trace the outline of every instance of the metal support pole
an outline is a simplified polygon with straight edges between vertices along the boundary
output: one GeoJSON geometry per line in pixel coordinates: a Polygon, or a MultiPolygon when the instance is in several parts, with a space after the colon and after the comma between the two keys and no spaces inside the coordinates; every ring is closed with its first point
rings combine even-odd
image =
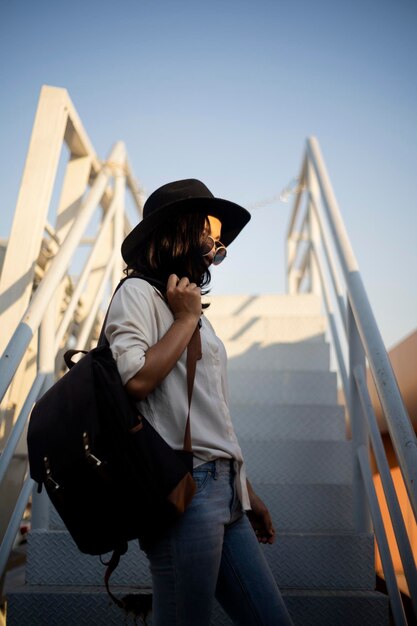
{"type": "Polygon", "coordinates": [[[54,352],[57,353],[60,347],[61,342],[64,335],[72,318],[82,292],[84,288],[100,249],[107,235],[108,228],[111,228],[111,223],[117,209],[116,199],[115,195],[106,213],[99,232],[94,241],[93,247],[85,264],[81,273],[78,278],[77,283],[71,297],[71,301],[68,305],[60,324],[55,337],[54,352]]]}
{"type": "Polygon", "coordinates": [[[331,336],[333,340],[335,354],[344,393],[348,410],[349,412],[349,384],[345,361],[335,320],[335,317],[329,291],[325,279],[322,269],[320,260],[314,246],[311,247],[311,252],[314,256],[318,271],[321,287],[323,300],[328,319],[331,336]]]}
{"type": "MultiPolygon", "coordinates": [[[[45,373],[45,377],[43,393],[54,383],[55,357],[54,345],[55,337],[56,315],[56,302],[54,296],[48,305],[40,326],[39,338],[38,361],[38,365],[39,371],[45,373]]],[[[47,529],[49,526],[49,512],[50,502],[45,489],[39,494],[35,485],[32,494],[32,529],[47,529]]]]}
{"type": "Polygon", "coordinates": [[[298,234],[296,231],[296,224],[301,202],[303,185],[306,177],[307,157],[303,157],[303,159],[299,177],[300,185],[295,197],[294,205],[291,213],[290,222],[287,232],[286,241],[286,257],[287,279],[287,290],[289,294],[296,294],[298,287],[298,276],[294,266],[298,243],[298,234]]]}
{"type": "Polygon", "coordinates": [[[407,622],[397,583],[393,564],[386,535],[382,517],[369,464],[369,454],[367,448],[360,446],[357,450],[357,462],[361,470],[363,477],[363,481],[366,488],[371,508],[373,521],[385,577],[392,611],[394,618],[395,626],[407,626],[407,622]]]}
{"type": "Polygon", "coordinates": [[[320,295],[320,279],[317,265],[317,261],[313,252],[313,246],[318,256],[321,247],[320,244],[320,231],[316,214],[313,207],[311,197],[317,192],[317,183],[311,163],[308,160],[307,165],[307,175],[308,187],[310,191],[307,202],[308,202],[307,210],[308,214],[307,223],[310,246],[309,258],[308,263],[310,279],[310,292],[316,295],[320,295]]]}
{"type": "Polygon", "coordinates": [[[115,174],[115,186],[114,191],[117,204],[116,211],[114,217],[114,236],[113,243],[114,249],[118,251],[114,263],[112,277],[112,290],[114,291],[122,276],[123,264],[120,250],[123,238],[123,221],[125,198],[126,177],[120,167],[115,174]]]}
{"type": "Polygon", "coordinates": [[[346,306],[342,288],[340,282],[334,256],[328,243],[322,217],[318,207],[318,201],[311,193],[311,208],[316,217],[320,233],[320,238],[329,272],[337,302],[344,331],[347,333],[346,306]]]}
{"type": "Polygon", "coordinates": [[[45,488],[42,489],[41,493],[38,493],[38,485],[35,483],[32,490],[32,500],[31,523],[31,530],[40,529],[44,530],[49,528],[50,501],[45,488]]]}
{"type": "Polygon", "coordinates": [[[42,373],[38,373],[29,392],[7,441],[6,445],[0,456],[0,483],[2,482],[6,474],[16,449],[22,436],[30,412],[31,412],[34,403],[38,398],[45,382],[45,377],[42,373]]]}
{"type": "Polygon", "coordinates": [[[349,397],[348,404],[349,408],[352,434],[353,458],[353,509],[355,530],[358,532],[367,533],[371,532],[372,530],[367,497],[362,474],[358,461],[357,451],[360,447],[364,447],[369,452],[369,439],[368,430],[354,376],[355,367],[361,366],[365,367],[365,355],[356,324],[350,304],[348,304],[347,314],[348,322],[349,370],[349,397]]]}
{"type": "Polygon", "coordinates": [[[23,485],[14,510],[9,522],[7,529],[0,547],[0,578],[2,577],[8,561],[19,527],[21,521],[29,499],[33,484],[32,479],[28,476],[27,476],[23,485]]]}
{"type": "Polygon", "coordinates": [[[287,240],[286,244],[286,248],[287,280],[287,290],[290,295],[294,295],[297,291],[297,285],[298,283],[296,270],[294,264],[298,242],[298,239],[293,232],[287,240]]]}
{"type": "Polygon", "coordinates": [[[113,271],[114,264],[116,257],[120,256],[119,250],[114,250],[108,260],[108,264],[102,276],[101,283],[98,290],[95,295],[95,297],[87,317],[84,321],[82,329],[77,341],[77,345],[79,349],[88,349],[91,347],[86,345],[97,316],[97,313],[103,298],[107,283],[113,271]]]}

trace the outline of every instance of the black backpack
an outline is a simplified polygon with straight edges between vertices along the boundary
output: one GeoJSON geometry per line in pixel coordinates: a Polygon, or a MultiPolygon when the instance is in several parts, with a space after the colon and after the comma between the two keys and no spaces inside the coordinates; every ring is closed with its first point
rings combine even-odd
{"type": "MultiPolygon", "coordinates": [[[[173,450],[138,411],[134,402],[125,391],[108,343],[104,334],[105,320],[98,345],[74,364],[71,359],[79,351],[71,350],[66,353],[65,359],[71,369],[40,398],[32,410],[27,437],[31,477],[38,483],[38,492],[44,487],[78,547],[84,554],[101,555],[114,550],[106,581],[125,551],[129,540],[140,538],[143,546],[157,536],[183,512],[195,492],[195,486],[192,476],[192,455],[189,414],[187,421],[184,450],[179,452],[173,450]]],[[[190,405],[196,364],[201,348],[199,331],[197,327],[187,351],[187,372],[189,400],[190,405]]]]}

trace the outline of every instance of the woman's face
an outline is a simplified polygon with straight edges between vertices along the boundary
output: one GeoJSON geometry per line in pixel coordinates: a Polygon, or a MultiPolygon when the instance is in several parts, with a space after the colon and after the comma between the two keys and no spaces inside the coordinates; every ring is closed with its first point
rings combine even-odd
{"type": "Polygon", "coordinates": [[[209,233],[213,238],[215,241],[219,241],[221,238],[221,230],[222,226],[221,221],[217,218],[213,216],[208,216],[208,220],[210,229],[209,233]]]}
{"type": "MultiPolygon", "coordinates": [[[[221,238],[221,231],[222,225],[220,220],[216,217],[208,215],[207,222],[203,232],[203,243],[209,235],[215,242],[220,242],[221,238]]],[[[212,264],[214,257],[216,253],[216,246],[213,246],[209,253],[204,256],[204,259],[207,265],[207,267],[212,264]]]]}

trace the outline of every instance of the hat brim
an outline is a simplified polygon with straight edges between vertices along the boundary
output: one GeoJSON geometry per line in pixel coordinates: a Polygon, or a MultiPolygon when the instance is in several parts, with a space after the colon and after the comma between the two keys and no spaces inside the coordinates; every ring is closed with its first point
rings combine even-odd
{"type": "Polygon", "coordinates": [[[134,259],[136,250],[145,243],[148,236],[165,218],[170,217],[175,213],[178,214],[191,211],[216,217],[222,222],[221,237],[222,242],[226,247],[235,239],[251,218],[250,213],[245,209],[239,205],[230,201],[219,198],[200,197],[198,198],[187,198],[167,204],[143,219],[127,236],[122,244],[121,251],[124,260],[127,264],[134,259]]]}

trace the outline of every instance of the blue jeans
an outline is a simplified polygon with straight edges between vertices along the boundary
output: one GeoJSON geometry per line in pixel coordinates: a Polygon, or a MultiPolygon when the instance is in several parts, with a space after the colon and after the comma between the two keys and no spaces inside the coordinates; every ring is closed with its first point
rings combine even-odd
{"type": "Polygon", "coordinates": [[[209,626],[215,596],[235,624],[242,626],[267,626],[290,625],[292,622],[247,516],[243,512],[236,493],[233,462],[225,460],[216,460],[202,465],[194,469],[197,492],[185,513],[168,532],[163,535],[151,546],[145,549],[150,563],[153,585],[153,626],[209,626]]]}

